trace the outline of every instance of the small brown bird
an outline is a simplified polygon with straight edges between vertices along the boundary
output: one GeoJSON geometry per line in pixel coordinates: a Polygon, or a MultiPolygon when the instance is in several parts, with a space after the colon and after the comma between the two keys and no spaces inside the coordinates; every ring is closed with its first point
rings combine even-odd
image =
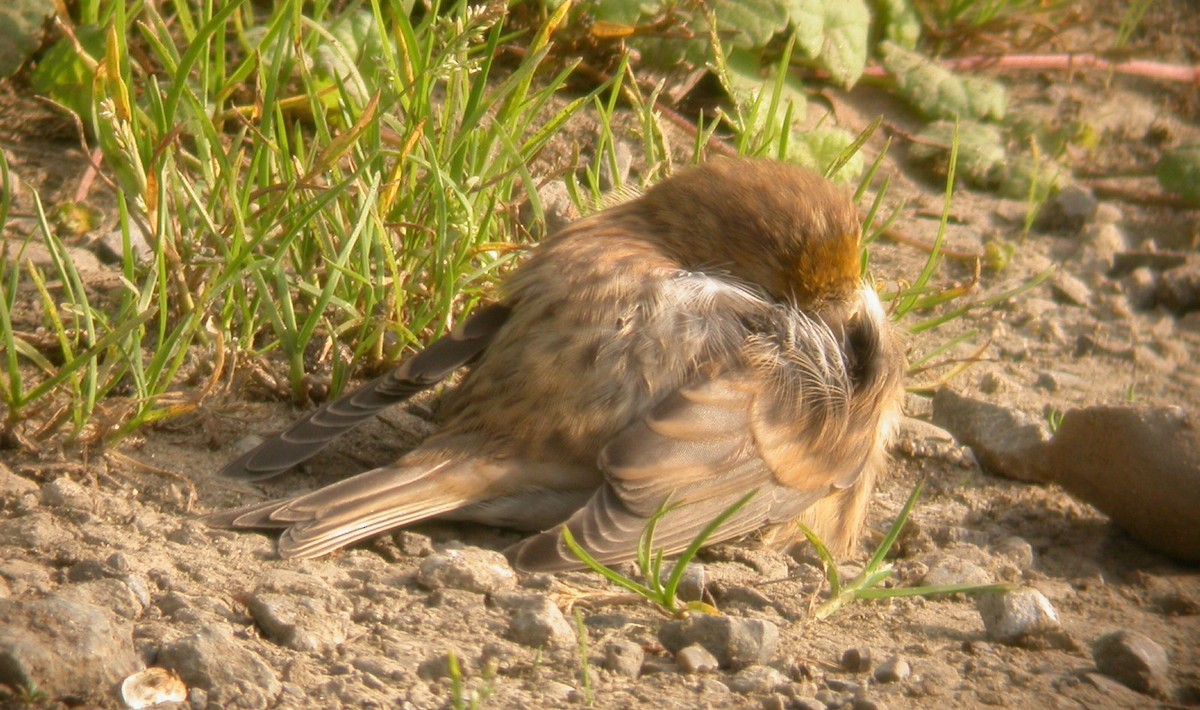
{"type": "Polygon", "coordinates": [[[462,384],[446,398],[439,431],[398,461],[296,497],[213,514],[208,523],[232,528],[283,528],[278,548],[283,557],[315,557],[376,534],[429,518],[477,522],[537,532],[506,551],[516,568],[559,571],[582,566],[560,540],[562,524],[602,563],[632,560],[644,525],[667,499],[673,507],[657,525],[655,540],[669,554],[682,551],[709,522],[752,489],[758,493],[709,539],[714,543],[762,530],[771,543],[787,544],[799,537],[794,521],[804,521],[833,549],[844,552],[857,539],[901,393],[904,354],[872,288],[860,282],[860,227],[855,207],[845,193],[807,170],[775,162],[720,159],[682,172],[629,202],[573,223],[543,244],[507,280],[501,302],[478,310],[457,329],[389,373],[315,412],[226,467],[223,474],[248,480],[274,476],[307,459],[344,431],[471,363],[462,384]]]}

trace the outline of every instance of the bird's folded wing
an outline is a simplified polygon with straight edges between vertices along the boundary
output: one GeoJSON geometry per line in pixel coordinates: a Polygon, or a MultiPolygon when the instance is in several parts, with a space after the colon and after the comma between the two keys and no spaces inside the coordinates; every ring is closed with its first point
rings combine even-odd
{"type": "Polygon", "coordinates": [[[479,308],[451,333],[436,341],[392,371],[325,405],[223,468],[220,475],[246,480],[260,480],[277,475],[309,459],[343,433],[374,416],[381,411],[437,384],[459,368],[469,363],[484,351],[508,318],[510,310],[507,306],[496,304],[479,308]]]}
{"type": "MultiPolygon", "coordinates": [[[[669,555],[683,551],[710,522],[752,490],[756,495],[708,538],[710,543],[731,539],[772,524],[790,521],[835,488],[856,477],[867,459],[867,451],[836,460],[822,453],[823,447],[838,443],[820,440],[834,430],[828,417],[780,417],[769,382],[746,372],[687,385],[661,401],[646,417],[623,430],[605,448],[599,461],[609,480],[566,524],[577,541],[603,564],[615,564],[635,559],[638,541],[647,523],[666,501],[671,508],[655,526],[654,547],[669,555]],[[773,449],[787,446],[786,458],[773,449]]],[[[562,542],[559,527],[530,538],[509,549],[508,554],[518,568],[549,571],[582,566],[562,542]]],[[[806,405],[800,401],[787,408],[793,411],[806,405]]]]}

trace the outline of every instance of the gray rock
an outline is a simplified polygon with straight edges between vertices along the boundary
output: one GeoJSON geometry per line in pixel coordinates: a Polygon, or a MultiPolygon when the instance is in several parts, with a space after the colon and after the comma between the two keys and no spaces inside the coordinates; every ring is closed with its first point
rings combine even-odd
{"type": "Polygon", "coordinates": [[[1090,288],[1076,277],[1062,270],[1055,273],[1050,282],[1051,292],[1059,302],[1082,307],[1090,305],[1093,299],[1093,294],[1090,288]]]}
{"type": "Polygon", "coordinates": [[[787,685],[790,681],[784,674],[772,667],[763,665],[751,665],[741,670],[726,682],[732,692],[744,695],[769,693],[782,686],[787,685]]]}
{"type": "Polygon", "coordinates": [[[542,680],[537,687],[542,699],[550,702],[549,706],[560,707],[570,702],[575,694],[575,689],[571,686],[564,683],[552,680],[542,680]]]}
{"type": "Polygon", "coordinates": [[[1148,310],[1155,306],[1157,296],[1158,282],[1157,276],[1150,268],[1144,266],[1133,269],[1127,276],[1121,279],[1120,284],[1130,308],[1134,310],[1148,310]]]}
{"type": "Polygon", "coordinates": [[[247,606],[257,625],[261,628],[268,639],[282,646],[296,650],[322,653],[330,651],[343,643],[348,637],[353,625],[344,604],[340,604],[332,597],[321,598],[299,594],[270,592],[259,589],[252,593],[247,600],[247,606]]]}
{"type": "Polygon", "coordinates": [[[1080,676],[1081,681],[1101,692],[1105,698],[1113,707],[1134,708],[1146,706],[1146,698],[1142,695],[1119,682],[1100,673],[1085,673],[1080,676]]]}
{"type": "Polygon", "coordinates": [[[934,397],[934,423],[947,429],[962,443],[971,447],[982,467],[990,472],[1023,481],[1039,481],[1042,474],[1037,465],[1042,451],[1051,436],[1046,422],[1031,417],[1023,412],[959,395],[948,389],[940,389],[934,397]]]}
{"type": "Polygon", "coordinates": [[[958,443],[950,432],[932,423],[910,417],[902,417],[890,445],[891,450],[906,456],[920,459],[931,458],[941,460],[956,465],[962,465],[974,460],[958,443]]]}
{"type": "Polygon", "coordinates": [[[980,594],[976,596],[976,607],[982,617],[988,640],[1013,645],[1037,645],[1058,635],[1061,631],[1061,624],[1057,613],[1046,596],[1036,589],[1022,588],[1010,592],[980,594]]]}
{"type": "Polygon", "coordinates": [[[418,677],[428,681],[449,678],[454,675],[453,666],[457,664],[459,677],[474,671],[471,664],[458,654],[454,654],[453,661],[450,653],[441,653],[421,662],[416,669],[418,677]]]}
{"type": "Polygon", "coordinates": [[[790,705],[793,710],[825,710],[828,706],[816,697],[810,696],[801,696],[792,699],[790,705]]]}
{"type": "Polygon", "coordinates": [[[995,581],[990,573],[975,563],[952,554],[939,554],[922,578],[922,584],[929,586],[940,586],[966,584],[982,585],[991,583],[995,581]]]}
{"type": "Polygon", "coordinates": [[[862,692],[863,686],[859,683],[852,680],[848,680],[829,676],[826,680],[827,687],[833,691],[852,696],[862,692]]]}
{"type": "Polygon", "coordinates": [[[46,566],[25,560],[19,559],[0,559],[0,581],[8,590],[10,596],[17,597],[32,594],[48,594],[58,586],[52,579],[53,571],[46,566]]]}
{"type": "Polygon", "coordinates": [[[124,262],[125,234],[128,233],[130,250],[139,264],[144,264],[151,260],[154,254],[154,248],[146,241],[146,234],[149,230],[142,227],[145,223],[145,218],[140,215],[131,215],[131,229],[125,230],[120,228],[105,230],[91,246],[97,258],[102,262],[110,264],[120,264],[124,262]]]}
{"type": "Polygon", "coordinates": [[[1029,571],[1035,568],[1035,555],[1032,545],[1023,538],[1016,536],[1010,536],[1002,539],[993,544],[993,550],[998,554],[1008,559],[1022,571],[1029,571]]]}
{"type": "MultiPolygon", "coordinates": [[[[579,212],[571,199],[569,190],[563,180],[553,180],[537,188],[537,194],[545,224],[545,234],[552,235],[579,218],[579,212]]],[[[536,218],[531,202],[526,202],[520,207],[519,219],[532,231],[537,231],[536,218]]]]}
{"type": "Polygon", "coordinates": [[[881,683],[891,683],[905,680],[911,676],[911,667],[907,660],[898,655],[894,655],[889,658],[877,668],[874,674],[875,680],[881,683]]]}
{"type": "Polygon", "coordinates": [[[1082,378],[1071,373],[1053,370],[1046,370],[1038,372],[1035,384],[1037,388],[1050,392],[1058,392],[1064,390],[1083,390],[1087,388],[1087,382],[1082,378]]]}
{"type": "Polygon", "coordinates": [[[1158,281],[1156,293],[1156,303],[1177,314],[1182,314],[1200,310],[1200,265],[1194,264],[1173,269],[1162,274],[1158,281]]]}
{"type": "Polygon", "coordinates": [[[737,585],[726,588],[720,592],[720,601],[722,608],[739,607],[743,609],[765,610],[775,606],[773,601],[759,590],[753,587],[737,585]]]}
{"type": "Polygon", "coordinates": [[[136,592],[124,581],[112,578],[103,578],[65,586],[60,589],[58,595],[62,598],[87,603],[112,611],[121,617],[132,621],[141,617],[149,603],[148,593],[143,595],[136,592]]]}
{"type": "Polygon", "coordinates": [[[400,530],[393,533],[392,537],[400,551],[404,554],[411,557],[427,557],[435,552],[431,538],[426,535],[407,530],[400,530]]]}
{"type": "Polygon", "coordinates": [[[0,598],[0,682],[12,688],[38,688],[53,697],[64,696],[86,699],[98,705],[122,679],[142,667],[133,646],[131,625],[105,609],[87,602],[54,596],[41,599],[16,601],[0,598]]]}
{"type": "Polygon", "coordinates": [[[942,696],[951,691],[960,680],[960,676],[955,668],[943,662],[934,660],[924,660],[908,683],[912,693],[918,696],[929,696],[933,697],[942,696]]]}
{"type": "Polygon", "coordinates": [[[727,685],[714,678],[702,676],[697,684],[697,690],[699,695],[706,698],[728,696],[732,694],[727,685]]]}
{"type": "Polygon", "coordinates": [[[274,671],[257,655],[236,641],[228,627],[222,624],[209,624],[190,635],[165,645],[160,651],[158,658],[159,665],[176,671],[189,687],[199,687],[208,693],[210,701],[227,707],[262,708],[272,706],[282,687],[274,671]]]}
{"type": "Polygon", "coordinates": [[[516,586],[516,576],[504,555],[496,551],[470,547],[462,547],[434,553],[423,560],[418,571],[417,582],[429,589],[451,588],[486,594],[512,589],[516,586]]]}
{"type": "Polygon", "coordinates": [[[1083,225],[1092,221],[1099,203],[1094,194],[1089,188],[1073,183],[1065,186],[1053,197],[1047,203],[1036,221],[1041,228],[1060,229],[1069,232],[1077,232],[1083,225]]]}
{"type": "Polygon", "coordinates": [[[814,698],[826,708],[841,708],[853,699],[847,694],[836,692],[827,688],[817,691],[814,698]]]}
{"type": "Polygon", "coordinates": [[[715,672],[721,667],[715,656],[702,646],[693,644],[678,651],[675,655],[675,660],[681,672],[687,674],[697,674],[715,672]]]}
{"type": "Polygon", "coordinates": [[[851,706],[853,710],[887,710],[887,705],[878,699],[869,696],[863,695],[855,697],[851,706]]]}
{"type": "Polygon", "coordinates": [[[609,154],[605,155],[599,166],[599,185],[602,191],[607,192],[625,184],[629,176],[633,160],[633,152],[630,146],[624,141],[618,140],[613,142],[611,160],[609,154]],[[615,172],[613,164],[615,160],[615,172]]]}
{"type": "Polygon", "coordinates": [[[700,644],[716,657],[721,667],[738,669],[751,665],[765,663],[773,655],[779,639],[778,628],[770,621],[724,616],[696,615],[685,619],[669,622],[660,627],[658,635],[660,641],[666,649],[674,653],[689,645],[700,644]]]}
{"type": "Polygon", "coordinates": [[[543,595],[519,595],[511,594],[504,596],[503,600],[497,599],[498,603],[510,610],[509,635],[515,642],[532,647],[572,647],[578,642],[575,630],[550,598],[543,595]]]}
{"type": "Polygon", "coordinates": [[[43,485],[40,492],[43,504],[54,507],[60,507],[79,510],[91,510],[93,506],[93,496],[80,484],[64,476],[58,478],[43,485]]]}
{"type": "Polygon", "coordinates": [[[258,585],[246,600],[246,605],[258,626],[270,640],[287,648],[299,651],[325,652],[336,648],[348,638],[354,627],[350,618],[350,601],[323,579],[309,574],[287,570],[272,570],[259,579],[258,585]]]}
{"type": "Polygon", "coordinates": [[[1150,548],[1183,561],[1200,562],[1200,441],[1200,424],[1195,415],[1180,408],[1120,407],[1101,406],[1067,411],[1055,436],[1040,460],[1040,478],[1058,483],[1074,495],[1102,510],[1133,538],[1150,548]]]}
{"type": "Polygon", "coordinates": [[[607,642],[604,647],[604,659],[601,666],[619,675],[631,678],[636,678],[640,675],[642,666],[645,656],[645,652],[641,644],[622,639],[615,639],[607,642]]]}
{"type": "Polygon", "coordinates": [[[850,672],[856,673],[869,671],[872,664],[872,655],[869,647],[862,646],[848,648],[842,653],[841,664],[842,668],[850,672]]]}
{"type": "Polygon", "coordinates": [[[0,550],[12,547],[34,550],[47,550],[59,548],[75,538],[70,532],[62,527],[53,515],[45,511],[37,510],[29,514],[0,521],[0,550]]]}
{"type": "MultiPolygon", "coordinates": [[[[676,593],[677,598],[682,601],[699,601],[703,600],[706,581],[706,571],[704,565],[698,562],[693,561],[686,566],[680,578],[676,593]]],[[[674,568],[674,562],[663,564],[664,569],[663,576],[668,578],[674,568]]]]}
{"type": "Polygon", "coordinates": [[[10,499],[16,501],[27,495],[38,494],[39,488],[37,484],[12,472],[10,468],[0,462],[0,498],[10,499]]]}
{"type": "Polygon", "coordinates": [[[386,656],[370,654],[353,656],[350,663],[361,672],[368,673],[383,681],[392,682],[402,681],[408,672],[405,665],[386,656]]]}
{"type": "Polygon", "coordinates": [[[1092,655],[1098,669],[1104,674],[1137,691],[1160,697],[1167,697],[1169,685],[1169,665],[1165,650],[1153,640],[1136,631],[1121,630],[1101,636],[1092,644],[1092,655]]]}
{"type": "Polygon", "coordinates": [[[979,385],[979,390],[987,394],[995,394],[1004,392],[1009,390],[1011,385],[1003,376],[995,372],[987,372],[980,378],[979,385]]]}

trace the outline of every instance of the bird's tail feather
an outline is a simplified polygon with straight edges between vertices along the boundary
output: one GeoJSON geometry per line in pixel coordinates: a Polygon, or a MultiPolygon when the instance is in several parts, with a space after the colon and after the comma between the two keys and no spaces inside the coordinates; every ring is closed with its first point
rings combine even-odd
{"type": "Polygon", "coordinates": [[[509,316],[509,307],[496,304],[479,308],[451,333],[436,341],[397,368],[350,393],[328,403],[223,468],[220,475],[245,480],[260,480],[275,476],[309,459],[342,434],[385,409],[437,384],[457,369],[470,363],[484,351],[509,316]]]}
{"type": "Polygon", "coordinates": [[[285,529],[279,540],[279,554],[283,557],[311,558],[316,557],[388,530],[423,520],[476,503],[493,496],[491,482],[503,480],[505,472],[494,463],[481,459],[465,459],[457,461],[444,461],[430,465],[392,466],[374,469],[301,496],[212,513],[201,520],[212,527],[254,529],[285,529]]]}

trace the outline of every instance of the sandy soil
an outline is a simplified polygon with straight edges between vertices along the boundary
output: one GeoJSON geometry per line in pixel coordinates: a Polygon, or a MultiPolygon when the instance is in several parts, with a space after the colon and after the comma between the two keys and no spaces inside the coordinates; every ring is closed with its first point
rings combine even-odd
{"type": "MultiPolygon", "coordinates": [[[[511,578],[488,552],[516,539],[510,531],[428,524],[316,561],[280,561],[268,537],[211,530],[194,521],[198,513],[259,498],[264,489],[220,480],[213,473],[257,435],[269,435],[300,413],[288,404],[242,396],[240,382],[190,416],[147,429],[107,452],[36,445],[0,450],[0,647],[43,642],[50,651],[39,667],[41,695],[15,689],[0,702],[120,707],[114,684],[138,667],[158,665],[179,670],[195,707],[447,707],[458,697],[490,707],[569,705],[679,707],[1175,707],[1200,703],[1200,569],[1164,557],[1131,540],[1102,513],[1055,486],[1012,481],[981,470],[971,452],[929,428],[906,427],[870,514],[871,529],[885,530],[919,479],[928,483],[894,559],[900,587],[934,579],[1010,582],[1041,591],[1057,613],[1061,629],[1016,644],[989,637],[974,599],[958,596],[859,603],[819,622],[809,612],[825,590],[812,554],[781,555],[743,542],[703,553],[704,592],[727,616],[768,621],[778,629],[778,645],[748,667],[691,672],[664,648],[657,632],[667,619],[643,604],[596,604],[608,587],[589,574],[511,578]],[[1165,651],[1167,662],[1142,694],[1100,672],[1092,645],[1106,633],[1140,631],[1165,651]],[[112,638],[74,642],[66,618],[112,638]],[[38,617],[47,600],[62,602],[59,627],[38,617]],[[462,689],[446,668],[450,652],[461,662],[462,689]],[[557,613],[575,599],[579,617],[557,613]],[[894,657],[910,670],[888,675],[894,657]]],[[[968,329],[979,333],[949,355],[966,359],[987,343],[979,361],[947,386],[1041,419],[1047,411],[1105,403],[1179,406],[1194,413],[1200,403],[1200,314],[1144,308],[1147,271],[1115,276],[1098,269],[1104,246],[1119,237],[1119,251],[1172,250],[1196,261],[1200,211],[1142,198],[1158,191],[1146,170],[1162,149],[1197,138],[1197,90],[1117,77],[1047,73],[1008,75],[1017,111],[1059,122],[1084,120],[1104,138],[1096,152],[1073,161],[1102,199],[1094,214],[1074,220],[1049,215],[1026,238],[1020,235],[1026,204],[961,188],[954,198],[948,248],[974,254],[998,238],[1018,246],[1007,269],[982,272],[971,299],[998,293],[1056,265],[1056,277],[1016,301],[971,313],[945,329],[910,340],[913,357],[968,329]]],[[[27,121],[31,105],[11,85],[5,89],[4,149],[21,186],[6,240],[24,238],[33,188],[51,205],[72,195],[88,163],[76,144],[46,139],[48,117],[27,121]]],[[[427,397],[364,428],[298,473],[264,487],[268,496],[304,489],[385,461],[426,435],[437,397],[427,397]]],[[[916,242],[933,242],[943,187],[938,178],[894,148],[884,169],[894,178],[887,204],[906,203],[898,230],[916,242]]],[[[855,131],[882,111],[900,132],[919,124],[881,89],[827,94],[841,124],[855,131]]],[[[1144,32],[1164,60],[1195,63],[1196,48],[1169,41],[1197,29],[1186,1],[1156,5],[1144,32]]],[[[885,284],[914,276],[925,259],[920,248],[888,241],[872,249],[874,271],[885,284]]],[[[973,263],[951,257],[940,269],[941,281],[970,282],[973,263]]],[[[908,397],[908,415],[928,421],[931,402],[925,392],[908,397]]],[[[99,183],[88,193],[91,203],[110,215],[111,198],[99,183]]],[[[936,382],[948,367],[914,375],[912,385],[936,382]]],[[[89,279],[113,278],[112,267],[95,261],[89,279]]],[[[849,566],[867,559],[872,534],[849,566]]],[[[563,140],[587,140],[584,128],[563,140]]]]}

